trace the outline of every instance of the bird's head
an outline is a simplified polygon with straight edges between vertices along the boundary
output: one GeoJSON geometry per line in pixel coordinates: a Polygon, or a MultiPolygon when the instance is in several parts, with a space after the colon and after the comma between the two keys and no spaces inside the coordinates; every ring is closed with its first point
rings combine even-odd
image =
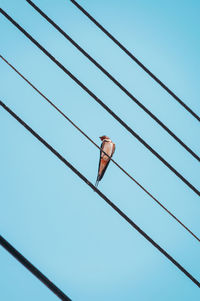
{"type": "Polygon", "coordinates": [[[98,137],[103,141],[105,139],[111,139],[109,137],[104,135],[105,136],[98,137]]]}

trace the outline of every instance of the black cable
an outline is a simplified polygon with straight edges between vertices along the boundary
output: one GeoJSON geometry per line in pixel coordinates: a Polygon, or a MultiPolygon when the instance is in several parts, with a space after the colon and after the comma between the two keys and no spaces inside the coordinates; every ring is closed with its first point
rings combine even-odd
{"type": "Polygon", "coordinates": [[[50,18],[38,7],[30,0],[25,0],[42,16],[52,25],[71,43],[86,57],[100,70],[113,82],[132,100],[144,111],[162,127],[170,135],[196,159],[200,162],[200,157],[193,151],[178,137],[158,118],[149,110],[134,96],[118,81],[105,69],[94,59],[78,44],[65,32],[50,18]]]}
{"type": "MultiPolygon", "coordinates": [[[[21,77],[36,91],[55,109],[69,122],[84,136],[94,145],[100,150],[106,154],[107,155],[102,148],[97,145],[88,135],[84,132],[65,114],[48,98],[39,90],[25,77],[12,65],[3,57],[0,54],[0,59],[1,57],[6,64],[7,64],[21,77]]],[[[112,158],[108,156],[113,163],[125,174],[135,183],[149,196],[160,206],[172,217],[182,226],[198,241],[200,242],[200,238],[198,237],[184,224],[171,212],[156,198],[146,189],[122,167],[112,158]]]]}
{"type": "Polygon", "coordinates": [[[109,206],[110,206],[124,219],[135,229],[146,239],[157,249],[169,260],[180,270],[189,278],[199,287],[200,287],[200,282],[196,279],[186,270],[170,255],[159,245],[138,226],[122,211],[112,202],[84,176],[72,165],[59,153],[49,144],[39,135],[31,128],[19,117],[9,108],[1,101],[0,100],[0,105],[12,116],[22,125],[36,138],[44,145],[59,159],[67,166],[77,175],[89,186],[103,199],[104,199],[109,206]]]}
{"type": "Polygon", "coordinates": [[[152,78],[163,88],[180,104],[194,117],[199,121],[200,121],[200,117],[190,108],[171,90],[159,79],[146,67],[143,65],[141,61],[140,61],[128,50],[112,35],[97,21],[79,4],[74,0],[69,0],[81,11],[100,29],[117,45],[134,61],[152,78]]]}
{"type": "Polygon", "coordinates": [[[27,37],[44,53],[58,66],[69,76],[84,90],[109,113],[125,128],[139,141],[148,149],[161,161],[178,177],[191,189],[199,196],[200,196],[200,191],[195,187],[184,177],[173,167],[147,143],[131,128],[117,115],[101,100],[91,91],[80,81],[66,68],[54,57],[40,44],[26,31],[15,21],[2,9],[0,9],[0,12],[16,27],[27,37]]]}
{"type": "MultiPolygon", "coordinates": [[[[64,293],[52,282],[39,270],[29,261],[18,251],[4,238],[0,235],[0,245],[5,249],[16,259],[27,269],[45,285],[58,297],[62,300],[66,301],[70,301],[71,299],[64,293]]],[[[0,100],[0,105],[2,105],[1,101],[0,100]]]]}

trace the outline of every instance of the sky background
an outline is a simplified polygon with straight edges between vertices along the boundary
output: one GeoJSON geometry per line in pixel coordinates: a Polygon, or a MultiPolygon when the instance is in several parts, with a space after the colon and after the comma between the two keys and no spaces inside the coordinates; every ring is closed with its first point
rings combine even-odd
{"type": "MultiPolygon", "coordinates": [[[[76,301],[133,301],[200,300],[200,292],[198,287],[132,228],[89,187],[83,182],[2,108],[0,108],[0,162],[1,166],[0,181],[0,233],[17,249],[72,299],[76,301]]],[[[197,235],[200,236],[200,204],[198,196],[191,190],[125,129],[3,16],[0,14],[0,53],[52,101],[100,146],[99,136],[108,135],[116,145],[114,159],[156,197],[197,235]]],[[[174,91],[192,109],[200,115],[199,55],[200,49],[200,20],[199,16],[200,2],[196,0],[189,1],[109,0],[93,1],[78,1],[86,9],[156,75],[174,91]]],[[[160,127],[46,21],[24,0],[0,0],[0,6],[9,14],[94,93],[101,99],[176,169],[195,186],[199,189],[200,167],[197,161],[160,127]]],[[[36,4],[132,93],[194,151],[200,156],[199,123],[110,40],[68,0],[34,0],[36,4]]],[[[0,60],[0,82],[1,100],[25,121],[93,183],[96,179],[100,151],[88,141],[4,62],[0,60]]],[[[152,200],[111,162],[99,186],[100,190],[195,277],[200,281],[200,244],[152,200]]],[[[58,298],[4,250],[0,247],[0,299],[5,301],[18,300],[56,300],[58,298]]]]}

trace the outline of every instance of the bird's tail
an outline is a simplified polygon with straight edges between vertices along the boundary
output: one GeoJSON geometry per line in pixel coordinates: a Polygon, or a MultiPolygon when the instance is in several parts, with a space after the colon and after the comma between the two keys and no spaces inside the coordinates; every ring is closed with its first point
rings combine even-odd
{"type": "Polygon", "coordinates": [[[97,179],[95,185],[95,187],[98,187],[99,181],[99,176],[98,174],[97,179]]]}

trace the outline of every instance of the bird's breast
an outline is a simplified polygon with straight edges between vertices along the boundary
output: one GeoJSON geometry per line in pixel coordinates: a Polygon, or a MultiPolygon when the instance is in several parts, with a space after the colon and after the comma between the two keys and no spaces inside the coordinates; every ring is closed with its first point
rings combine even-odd
{"type": "MultiPolygon", "coordinates": [[[[107,144],[106,142],[103,149],[105,153],[106,152],[107,155],[110,156],[112,155],[113,144],[111,142],[107,142],[107,144]]],[[[102,154],[102,158],[106,160],[110,160],[109,159],[103,152],[102,154]]]]}

